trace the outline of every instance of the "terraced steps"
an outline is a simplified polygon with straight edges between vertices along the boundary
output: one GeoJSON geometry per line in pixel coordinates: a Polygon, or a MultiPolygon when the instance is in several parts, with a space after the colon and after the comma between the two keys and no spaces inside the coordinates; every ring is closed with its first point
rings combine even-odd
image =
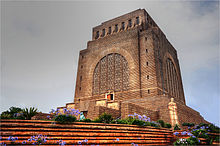
{"type": "Polygon", "coordinates": [[[144,145],[167,145],[172,143],[173,137],[172,131],[164,128],[159,129],[154,127],[139,127],[134,125],[114,124],[92,123],[76,122],[72,124],[58,124],[53,121],[29,120],[0,120],[1,131],[0,132],[2,138],[1,142],[8,144],[20,144],[25,141],[27,145],[32,143],[27,141],[31,136],[35,136],[40,134],[48,136],[46,143],[43,145],[57,145],[59,140],[62,140],[66,142],[66,145],[79,145],[81,141],[83,145],[131,145],[131,143],[139,144],[144,145]],[[13,143],[11,141],[7,140],[9,136],[18,137],[18,140],[13,143]],[[83,140],[87,140],[87,142],[83,142],[83,140]]]}

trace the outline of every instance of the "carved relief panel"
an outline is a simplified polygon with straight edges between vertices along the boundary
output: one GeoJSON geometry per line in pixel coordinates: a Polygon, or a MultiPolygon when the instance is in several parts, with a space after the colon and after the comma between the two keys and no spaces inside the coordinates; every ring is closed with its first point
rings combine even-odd
{"type": "Polygon", "coordinates": [[[127,60],[121,55],[116,53],[111,53],[113,54],[109,54],[102,58],[97,64],[94,70],[93,77],[93,95],[97,95],[105,93],[109,91],[109,90],[114,91],[125,91],[129,89],[129,69],[127,60]]]}

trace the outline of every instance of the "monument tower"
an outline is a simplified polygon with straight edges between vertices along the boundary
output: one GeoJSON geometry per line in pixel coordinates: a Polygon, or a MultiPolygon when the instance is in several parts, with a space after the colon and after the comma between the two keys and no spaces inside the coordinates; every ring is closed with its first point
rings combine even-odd
{"type": "MultiPolygon", "coordinates": [[[[115,117],[119,117],[124,118],[133,113],[144,114],[148,116],[153,120],[161,119],[167,122],[175,124],[179,123],[188,122],[200,123],[205,121],[200,115],[200,114],[186,105],[185,100],[179,63],[176,50],[167,39],[165,35],[147,12],[143,9],[139,9],[105,22],[93,28],[92,40],[87,43],[87,48],[80,51],[75,92],[74,103],[68,103],[65,108],[72,108],[79,109],[88,118],[94,119],[103,112],[111,113],[115,117]],[[175,108],[175,112],[171,110],[175,108]]],[[[59,109],[63,109],[64,107],[60,107],[59,109]]]]}

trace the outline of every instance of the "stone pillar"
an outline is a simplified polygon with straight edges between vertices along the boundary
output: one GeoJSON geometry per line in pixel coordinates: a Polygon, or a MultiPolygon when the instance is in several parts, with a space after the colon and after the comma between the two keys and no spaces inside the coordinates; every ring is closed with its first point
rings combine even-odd
{"type": "Polygon", "coordinates": [[[174,98],[171,98],[171,102],[168,103],[169,114],[170,114],[171,125],[174,127],[176,124],[179,125],[177,113],[177,107],[175,101],[174,103],[174,98]]]}

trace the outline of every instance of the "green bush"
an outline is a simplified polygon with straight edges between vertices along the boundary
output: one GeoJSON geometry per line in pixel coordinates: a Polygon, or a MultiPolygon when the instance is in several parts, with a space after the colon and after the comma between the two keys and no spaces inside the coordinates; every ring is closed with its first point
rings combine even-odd
{"type": "Polygon", "coordinates": [[[191,138],[187,138],[187,143],[188,141],[189,145],[196,145],[200,144],[200,140],[196,137],[189,137],[191,138]]]}
{"type": "Polygon", "coordinates": [[[172,127],[171,124],[167,123],[165,123],[165,128],[171,128],[172,127]]]}
{"type": "Polygon", "coordinates": [[[204,138],[207,145],[211,145],[213,143],[214,137],[213,137],[208,134],[206,129],[200,129],[192,131],[192,134],[197,137],[200,138],[204,138]]]}
{"type": "Polygon", "coordinates": [[[133,117],[129,117],[125,119],[128,125],[133,125],[133,123],[135,120],[135,118],[133,117]]]}
{"type": "Polygon", "coordinates": [[[220,137],[218,136],[216,136],[214,140],[216,142],[220,142],[220,137]]]}
{"type": "Polygon", "coordinates": [[[212,133],[220,133],[220,128],[217,126],[216,126],[213,124],[200,123],[200,124],[195,126],[196,129],[204,128],[205,129],[209,132],[212,133]]]}
{"type": "Polygon", "coordinates": [[[9,110],[10,114],[14,115],[14,114],[22,112],[22,109],[18,107],[10,107],[9,110]]]}
{"type": "Polygon", "coordinates": [[[0,119],[12,119],[11,114],[4,112],[2,112],[0,116],[0,119]]]}
{"type": "Polygon", "coordinates": [[[147,123],[143,121],[138,119],[135,119],[132,124],[132,125],[145,126],[146,124],[147,123]]]}
{"type": "Polygon", "coordinates": [[[98,119],[100,119],[97,121],[100,121],[102,123],[111,123],[112,119],[113,121],[112,115],[105,113],[104,113],[100,115],[98,119]]]}
{"type": "Polygon", "coordinates": [[[163,120],[158,120],[157,122],[162,126],[160,127],[165,127],[165,122],[163,120]]]}
{"type": "Polygon", "coordinates": [[[192,131],[192,133],[195,137],[200,138],[204,138],[206,143],[206,145],[211,145],[213,142],[214,141],[218,139],[218,137],[211,134],[209,134],[209,132],[212,133],[220,133],[219,131],[219,127],[216,126],[212,124],[201,123],[201,124],[195,126],[195,127],[192,131]]]}
{"type": "Polygon", "coordinates": [[[69,115],[58,115],[55,119],[55,121],[61,124],[71,123],[76,121],[76,117],[69,115]]]}
{"type": "Polygon", "coordinates": [[[196,145],[200,144],[200,142],[198,138],[194,137],[191,137],[186,139],[182,138],[178,139],[175,143],[174,141],[174,145],[196,145]]]}
{"type": "Polygon", "coordinates": [[[17,107],[10,107],[9,110],[2,112],[0,116],[0,119],[24,119],[23,112],[22,114],[22,109],[17,107]]]}
{"type": "Polygon", "coordinates": [[[118,120],[114,120],[110,123],[119,124],[127,124],[127,121],[124,119],[116,119],[118,120]]]}
{"type": "Polygon", "coordinates": [[[180,130],[179,126],[177,124],[174,126],[174,130],[180,130]]]}
{"type": "Polygon", "coordinates": [[[212,133],[220,133],[220,128],[212,124],[210,124],[206,127],[208,127],[207,130],[212,133]]]}
{"type": "Polygon", "coordinates": [[[79,122],[92,122],[92,120],[90,119],[84,119],[79,122]]]}
{"type": "Polygon", "coordinates": [[[28,109],[28,108],[23,109],[16,107],[10,107],[9,110],[2,112],[0,118],[3,119],[25,119],[30,120],[31,118],[32,117],[38,113],[36,108],[32,107],[28,109]]]}
{"type": "Polygon", "coordinates": [[[97,118],[91,122],[98,123],[102,123],[102,121],[98,118],[97,118]]]}
{"type": "Polygon", "coordinates": [[[29,120],[38,113],[37,108],[33,107],[28,108],[30,109],[26,108],[22,110],[23,115],[25,118],[25,119],[29,120]]]}
{"type": "Polygon", "coordinates": [[[159,127],[159,125],[155,122],[150,122],[150,126],[155,127],[159,127]]]}
{"type": "Polygon", "coordinates": [[[151,126],[151,122],[145,122],[145,126],[151,126]]]}
{"type": "Polygon", "coordinates": [[[196,125],[193,123],[183,123],[182,126],[185,126],[192,127],[196,125]]]}

